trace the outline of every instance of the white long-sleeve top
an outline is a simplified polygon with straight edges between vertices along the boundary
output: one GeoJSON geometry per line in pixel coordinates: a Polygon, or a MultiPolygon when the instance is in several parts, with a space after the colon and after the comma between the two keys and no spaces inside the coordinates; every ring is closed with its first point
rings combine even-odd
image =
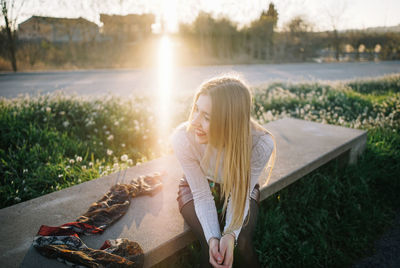
{"type": "MultiPolygon", "coordinates": [[[[171,143],[175,154],[182,168],[193,195],[194,206],[196,214],[200,222],[207,242],[212,237],[220,238],[221,236],[216,207],[207,179],[211,180],[218,183],[223,183],[222,178],[222,168],[219,169],[218,178],[214,178],[214,173],[216,158],[216,148],[210,158],[210,162],[208,171],[202,161],[205,152],[207,144],[200,144],[195,141],[195,132],[186,130],[188,123],[187,121],[179,125],[175,130],[171,136],[171,143]]],[[[249,204],[250,194],[259,180],[259,178],[267,163],[273,150],[274,145],[272,137],[267,133],[257,130],[252,129],[252,138],[253,142],[251,158],[251,178],[248,196],[245,207],[243,222],[249,210],[249,204]]],[[[225,225],[224,232],[230,224],[232,220],[233,209],[229,198],[228,200],[225,225]]],[[[237,240],[239,236],[242,226],[234,231],[237,240]]],[[[223,154],[221,159],[220,168],[223,164],[223,154]]]]}

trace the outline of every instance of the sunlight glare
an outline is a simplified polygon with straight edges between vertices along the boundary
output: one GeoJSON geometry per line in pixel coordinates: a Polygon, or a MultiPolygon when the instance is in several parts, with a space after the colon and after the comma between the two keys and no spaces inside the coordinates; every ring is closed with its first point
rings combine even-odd
{"type": "Polygon", "coordinates": [[[169,32],[175,32],[178,30],[178,26],[177,7],[177,1],[175,0],[170,0],[168,1],[164,1],[163,4],[163,17],[165,24],[166,30],[169,32]]]}
{"type": "Polygon", "coordinates": [[[157,111],[159,134],[159,139],[163,140],[164,138],[168,136],[168,132],[170,127],[171,107],[170,108],[171,98],[171,86],[173,66],[173,55],[171,41],[168,35],[163,35],[160,40],[159,44],[158,55],[158,76],[157,99],[158,99],[157,106],[158,111],[157,111]]]}

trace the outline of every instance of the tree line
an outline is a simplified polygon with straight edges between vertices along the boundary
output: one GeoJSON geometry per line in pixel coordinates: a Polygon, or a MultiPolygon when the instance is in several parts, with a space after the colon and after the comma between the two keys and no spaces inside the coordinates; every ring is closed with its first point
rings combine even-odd
{"type": "MultiPolygon", "coordinates": [[[[338,61],[345,60],[355,61],[364,60],[400,60],[400,32],[341,31],[336,30],[328,31],[314,31],[315,25],[300,16],[294,17],[278,31],[277,26],[279,15],[273,3],[270,3],[267,10],[263,11],[261,15],[247,26],[240,28],[228,18],[224,17],[215,18],[210,13],[200,12],[192,23],[179,25],[179,32],[171,36],[181,44],[177,61],[182,64],[271,63],[315,61],[316,60],[338,61]]],[[[18,40],[18,31],[12,31],[7,26],[0,29],[0,69],[10,69],[17,70],[17,65],[24,69],[45,68],[96,68],[139,67],[154,64],[157,60],[154,52],[157,48],[158,35],[154,34],[135,42],[128,42],[114,39],[99,41],[93,40],[81,42],[53,43],[46,40],[40,40],[35,42],[18,40]]],[[[2,0],[3,16],[7,13],[5,2],[2,0]]]]}
{"type": "Polygon", "coordinates": [[[192,24],[180,24],[179,33],[186,43],[190,43],[190,47],[195,54],[199,54],[203,57],[231,58],[237,56],[244,55],[248,58],[268,62],[291,62],[308,61],[318,58],[329,60],[372,60],[376,59],[383,60],[400,60],[400,33],[392,32],[373,32],[358,30],[340,32],[337,30],[320,32],[314,31],[315,26],[304,18],[300,16],[294,17],[285,25],[281,31],[277,31],[278,13],[272,2],[267,11],[262,12],[261,16],[249,25],[240,29],[231,21],[226,18],[213,18],[210,14],[201,12],[192,24]]]}

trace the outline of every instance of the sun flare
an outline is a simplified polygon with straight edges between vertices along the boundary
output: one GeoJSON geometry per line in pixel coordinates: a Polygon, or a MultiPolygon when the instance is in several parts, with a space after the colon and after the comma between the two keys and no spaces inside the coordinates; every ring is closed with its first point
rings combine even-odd
{"type": "Polygon", "coordinates": [[[171,0],[169,1],[164,1],[163,4],[163,18],[165,25],[165,30],[169,32],[176,32],[178,28],[178,24],[177,7],[177,1],[175,0],[171,0]]]}
{"type": "Polygon", "coordinates": [[[158,53],[158,76],[157,99],[158,99],[157,106],[158,111],[157,111],[159,123],[158,122],[159,133],[159,138],[167,137],[170,126],[171,108],[170,106],[171,102],[171,86],[173,71],[173,54],[171,41],[168,35],[163,35],[160,40],[159,44],[158,53]]]}

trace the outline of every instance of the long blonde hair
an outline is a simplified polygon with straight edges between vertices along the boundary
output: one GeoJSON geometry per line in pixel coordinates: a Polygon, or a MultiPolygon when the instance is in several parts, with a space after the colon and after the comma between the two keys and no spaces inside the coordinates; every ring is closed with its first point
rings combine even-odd
{"type": "Polygon", "coordinates": [[[223,216],[225,213],[229,196],[231,196],[231,200],[233,209],[232,221],[225,232],[230,232],[239,228],[243,222],[244,213],[247,197],[248,199],[251,177],[251,163],[252,141],[251,127],[264,132],[270,134],[274,141],[274,146],[273,155],[269,160],[264,170],[269,168],[269,172],[267,180],[263,186],[268,183],[275,160],[275,140],[271,133],[264,128],[251,118],[252,95],[249,89],[241,80],[231,77],[222,76],[210,80],[202,84],[199,89],[194,98],[192,109],[189,118],[189,123],[186,131],[191,130],[191,123],[193,118],[194,106],[200,95],[207,95],[211,97],[212,109],[210,119],[210,124],[206,152],[202,160],[208,168],[210,157],[213,149],[217,150],[216,165],[213,176],[217,179],[219,167],[223,151],[222,196],[224,195],[223,216]]]}

